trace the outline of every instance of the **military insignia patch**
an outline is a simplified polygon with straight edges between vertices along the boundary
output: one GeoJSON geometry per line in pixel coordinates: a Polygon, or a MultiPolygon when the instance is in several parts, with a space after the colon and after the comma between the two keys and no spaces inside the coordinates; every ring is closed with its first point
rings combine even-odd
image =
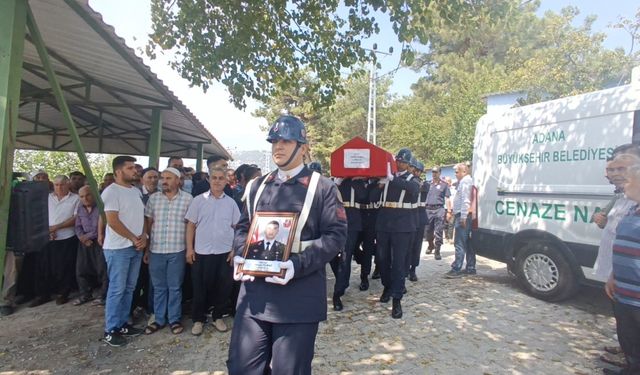
{"type": "Polygon", "coordinates": [[[305,176],[298,179],[299,182],[306,187],[308,187],[310,182],[310,178],[309,176],[305,176]]]}
{"type": "Polygon", "coordinates": [[[336,215],[339,220],[341,220],[346,221],[347,219],[346,212],[344,208],[345,207],[337,207],[336,210],[336,215]]]}

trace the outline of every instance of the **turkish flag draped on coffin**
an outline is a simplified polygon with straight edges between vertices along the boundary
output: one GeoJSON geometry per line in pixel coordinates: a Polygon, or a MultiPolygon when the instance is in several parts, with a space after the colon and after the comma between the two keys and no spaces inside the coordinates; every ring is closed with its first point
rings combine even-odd
{"type": "Polygon", "coordinates": [[[387,173],[387,163],[390,163],[392,173],[397,172],[394,156],[390,153],[383,149],[374,145],[359,137],[355,137],[347,142],[336,150],[331,155],[331,176],[343,178],[350,177],[386,177],[387,173]]]}

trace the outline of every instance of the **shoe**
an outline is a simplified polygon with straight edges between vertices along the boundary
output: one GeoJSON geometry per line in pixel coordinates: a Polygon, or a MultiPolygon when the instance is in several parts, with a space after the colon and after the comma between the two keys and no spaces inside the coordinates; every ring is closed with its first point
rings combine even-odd
{"type": "Polygon", "coordinates": [[[126,345],[127,343],[126,339],[123,336],[116,332],[105,332],[102,341],[109,345],[113,347],[120,347],[126,345]]]}
{"type": "Polygon", "coordinates": [[[119,329],[118,333],[123,336],[126,337],[135,337],[140,335],[144,333],[144,330],[139,328],[134,327],[131,325],[127,323],[119,329]]]}
{"type": "Polygon", "coordinates": [[[334,311],[342,311],[343,309],[343,305],[340,296],[336,296],[334,295],[332,299],[333,301],[333,307],[334,311]]]}
{"type": "Polygon", "coordinates": [[[39,306],[46,303],[50,301],[50,297],[48,297],[40,296],[35,298],[29,303],[28,307],[32,308],[35,307],[39,306]]]}
{"type": "Polygon", "coordinates": [[[624,368],[626,365],[626,360],[623,354],[618,354],[604,353],[598,358],[602,361],[606,363],[611,364],[618,367],[624,368]]]}
{"type": "Polygon", "coordinates": [[[399,299],[394,298],[392,304],[392,311],[391,315],[393,319],[401,319],[403,314],[401,304],[401,300],[399,299]]]}
{"type": "Polygon", "coordinates": [[[372,275],[372,279],[380,279],[381,277],[379,269],[376,267],[374,270],[374,271],[372,275]]]}
{"type": "Polygon", "coordinates": [[[426,249],[426,254],[432,254],[434,250],[434,247],[429,246],[427,250],[426,249]]]}
{"type": "Polygon", "coordinates": [[[380,297],[379,301],[383,303],[385,303],[389,302],[391,298],[390,293],[387,289],[384,289],[382,294],[380,297]]]}
{"type": "Polygon", "coordinates": [[[361,282],[359,286],[359,290],[361,291],[365,291],[369,289],[369,282],[367,278],[363,278],[362,280],[361,278],[361,282]]]}
{"type": "Polygon", "coordinates": [[[92,300],[94,298],[91,296],[84,295],[74,300],[72,304],[75,306],[79,306],[88,302],[92,300]]]}
{"type": "Polygon", "coordinates": [[[434,255],[435,260],[441,260],[442,258],[440,252],[441,251],[436,251],[434,255]]]}
{"type": "Polygon", "coordinates": [[[607,353],[615,354],[619,354],[623,353],[623,352],[620,346],[605,346],[604,349],[607,353]]]}
{"type": "Polygon", "coordinates": [[[191,331],[192,335],[198,336],[202,334],[204,327],[204,326],[203,322],[194,322],[193,326],[191,331]]]}
{"type": "Polygon", "coordinates": [[[219,319],[215,319],[212,324],[219,332],[225,332],[229,329],[222,318],[217,318],[219,319]]]}
{"type": "Polygon", "coordinates": [[[100,298],[93,300],[92,305],[95,306],[105,306],[106,302],[104,299],[100,298]]]}
{"type": "Polygon", "coordinates": [[[415,271],[411,272],[410,272],[409,276],[409,280],[413,282],[417,282],[418,280],[417,276],[415,272],[415,271]]]}
{"type": "Polygon", "coordinates": [[[6,316],[10,315],[14,313],[14,308],[11,306],[0,306],[0,316],[6,316]]]}
{"type": "Polygon", "coordinates": [[[475,269],[471,270],[466,269],[462,271],[462,274],[466,276],[472,276],[477,274],[477,273],[475,269]]]}
{"type": "Polygon", "coordinates": [[[151,314],[149,317],[148,322],[147,320],[147,325],[151,325],[151,324],[155,323],[155,314],[151,314]]]}
{"type": "Polygon", "coordinates": [[[402,294],[406,294],[407,292],[406,286],[403,286],[402,294]]]}
{"type": "Polygon", "coordinates": [[[452,279],[457,278],[461,278],[463,275],[463,273],[459,271],[456,271],[452,269],[453,270],[451,270],[445,274],[445,278],[452,279]]]}

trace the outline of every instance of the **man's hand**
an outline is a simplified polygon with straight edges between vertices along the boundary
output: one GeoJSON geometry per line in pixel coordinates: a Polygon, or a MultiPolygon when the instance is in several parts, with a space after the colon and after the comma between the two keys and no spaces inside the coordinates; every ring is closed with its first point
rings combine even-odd
{"type": "Polygon", "coordinates": [[[136,249],[136,250],[141,251],[145,249],[147,245],[147,240],[146,233],[145,235],[144,233],[139,236],[135,237],[136,238],[132,241],[136,249]]]}
{"type": "Polygon", "coordinates": [[[614,298],[614,281],[612,273],[605,284],[605,291],[608,297],[613,300],[614,298]]]}
{"type": "Polygon", "coordinates": [[[149,264],[150,255],[149,251],[145,251],[143,255],[143,258],[142,259],[145,264],[149,264]]]}
{"type": "Polygon", "coordinates": [[[196,257],[195,252],[194,250],[187,250],[186,255],[186,261],[187,263],[192,265],[195,261],[196,257]]]}
{"type": "Polygon", "coordinates": [[[51,225],[53,226],[49,226],[49,232],[50,234],[55,233],[58,229],[57,225],[51,225]]]}
{"type": "Polygon", "coordinates": [[[593,213],[592,220],[598,227],[602,229],[606,226],[607,222],[607,215],[602,212],[598,212],[594,214],[593,213]]]}
{"type": "Polygon", "coordinates": [[[266,282],[278,284],[282,285],[286,285],[294,276],[295,272],[293,264],[291,260],[284,262],[280,262],[280,268],[286,270],[284,278],[281,278],[277,276],[266,277],[265,280],[266,282]]]}
{"type": "Polygon", "coordinates": [[[228,262],[230,266],[233,266],[233,262],[234,252],[232,251],[231,250],[228,254],[226,261],[228,262]]]}
{"type": "Polygon", "coordinates": [[[447,211],[445,217],[445,219],[447,222],[451,222],[452,216],[453,216],[451,211],[447,211]]]}
{"type": "Polygon", "coordinates": [[[238,256],[234,256],[233,259],[233,277],[235,281],[243,281],[241,282],[250,281],[254,281],[256,277],[248,275],[244,275],[240,270],[239,272],[239,266],[244,263],[245,259],[242,257],[238,256]]]}
{"type": "Polygon", "coordinates": [[[387,177],[386,177],[388,181],[393,181],[394,177],[393,173],[391,171],[391,167],[390,162],[387,162],[387,177]]]}
{"type": "Polygon", "coordinates": [[[85,247],[89,247],[92,246],[93,242],[92,240],[84,240],[83,243],[85,247]]]}
{"type": "Polygon", "coordinates": [[[340,186],[343,181],[343,178],[338,177],[337,176],[334,180],[335,185],[340,186]]]}

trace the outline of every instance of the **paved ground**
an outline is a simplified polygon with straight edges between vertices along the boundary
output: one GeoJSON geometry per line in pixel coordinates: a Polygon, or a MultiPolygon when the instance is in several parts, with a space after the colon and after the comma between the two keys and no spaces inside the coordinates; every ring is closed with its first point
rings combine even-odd
{"type": "MultiPolygon", "coordinates": [[[[419,282],[407,284],[409,291],[403,300],[404,318],[396,321],[390,318],[390,305],[376,302],[382,289],[376,280],[368,292],[358,291],[358,277],[352,278],[351,286],[344,298],[345,310],[337,313],[330,310],[328,322],[321,323],[313,366],[315,374],[590,374],[601,373],[598,356],[603,345],[613,345],[614,323],[608,302],[599,289],[583,288],[574,300],[559,304],[546,303],[524,295],[502,264],[479,257],[478,276],[454,280],[443,279],[452,259],[453,249],[449,245],[443,253],[444,259],[438,262],[425,255],[418,273],[419,282]]],[[[50,303],[34,309],[23,308],[12,316],[0,318],[0,374],[174,374],[224,374],[230,333],[218,333],[210,325],[201,337],[193,337],[187,332],[176,337],[166,330],[132,340],[126,348],[111,348],[99,342],[102,323],[102,309],[91,306],[60,306],[50,303]]],[[[332,289],[333,281],[331,277],[327,286],[332,289]]]]}

